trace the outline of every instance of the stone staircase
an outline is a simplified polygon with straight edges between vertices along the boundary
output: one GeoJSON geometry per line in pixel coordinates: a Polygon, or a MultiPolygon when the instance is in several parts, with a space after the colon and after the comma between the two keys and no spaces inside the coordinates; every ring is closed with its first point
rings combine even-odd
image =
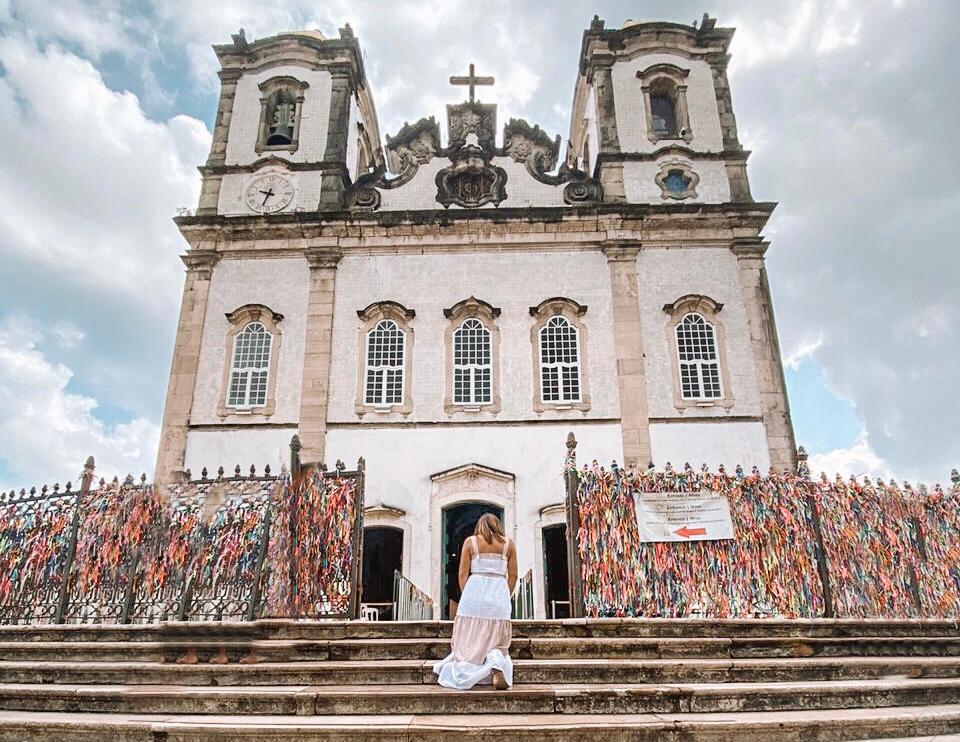
{"type": "Polygon", "coordinates": [[[450,622],[370,623],[266,621],[224,624],[164,624],[152,626],[0,626],[0,740],[103,740],[169,742],[208,740],[445,740],[457,737],[490,740],[685,740],[841,740],[922,737],[960,733],[960,625],[946,621],[610,620],[514,622],[515,687],[501,693],[488,688],[459,693],[436,687],[430,665],[449,651],[450,622]],[[197,664],[177,663],[195,652],[197,664]]]}

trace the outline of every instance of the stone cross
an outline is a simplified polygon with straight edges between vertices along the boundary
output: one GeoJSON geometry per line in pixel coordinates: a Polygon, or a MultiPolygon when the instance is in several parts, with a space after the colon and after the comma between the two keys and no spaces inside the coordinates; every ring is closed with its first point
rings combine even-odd
{"type": "Polygon", "coordinates": [[[475,102],[475,86],[482,85],[493,85],[495,81],[494,77],[490,76],[486,77],[477,77],[475,74],[475,67],[474,63],[470,63],[469,68],[469,74],[466,76],[452,76],[448,79],[451,85],[465,85],[469,86],[469,103],[475,102]]]}

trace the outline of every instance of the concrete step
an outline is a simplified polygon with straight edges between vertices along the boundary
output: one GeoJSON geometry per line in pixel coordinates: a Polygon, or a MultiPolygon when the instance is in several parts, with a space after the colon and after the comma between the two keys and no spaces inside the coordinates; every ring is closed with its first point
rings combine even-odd
{"type": "MultiPolygon", "coordinates": [[[[661,659],[691,657],[707,658],[893,656],[960,656],[960,637],[935,637],[801,638],[791,637],[757,638],[515,638],[511,646],[511,657],[528,659],[541,658],[636,658],[661,659]]],[[[264,639],[237,640],[232,637],[228,640],[168,641],[0,641],[0,661],[113,661],[173,662],[185,654],[188,648],[195,649],[202,662],[224,651],[231,663],[251,654],[265,661],[424,659],[440,659],[450,652],[450,639],[349,639],[330,641],[264,639]]]]}
{"type": "MultiPolygon", "coordinates": [[[[805,658],[703,659],[518,659],[514,662],[516,682],[521,683],[583,683],[790,682],[867,679],[890,677],[913,678],[960,678],[960,657],[810,657],[805,658]]],[[[186,665],[140,661],[84,662],[0,662],[0,679],[9,683],[46,684],[84,684],[217,686],[298,685],[385,685],[434,683],[433,660],[407,659],[395,660],[267,662],[255,664],[206,664],[186,665]]]]}
{"type": "Polygon", "coordinates": [[[662,685],[656,684],[519,684],[505,693],[483,688],[460,692],[427,685],[281,686],[220,686],[213,688],[140,685],[134,686],[0,684],[0,710],[120,713],[328,715],[347,714],[381,715],[402,714],[603,714],[696,713],[828,709],[945,704],[960,699],[960,679],[886,679],[797,683],[746,683],[662,685]]]}
{"type": "MultiPolygon", "coordinates": [[[[953,620],[819,619],[791,620],[769,619],[570,619],[557,621],[514,621],[513,634],[518,638],[755,638],[792,637],[826,638],[905,637],[960,637],[960,624],[953,620]]],[[[448,638],[453,623],[434,621],[412,622],[366,622],[265,620],[251,622],[177,622],[148,625],[65,625],[0,626],[0,641],[193,641],[216,640],[228,635],[234,640],[283,639],[326,641],[349,639],[448,638]]]]}
{"type": "Polygon", "coordinates": [[[957,733],[960,729],[960,705],[765,712],[666,714],[583,714],[495,715],[269,716],[82,714],[43,712],[8,712],[0,716],[0,742],[61,742],[102,742],[105,738],[117,742],[220,742],[240,740],[263,742],[330,742],[334,740],[390,740],[394,742],[446,742],[451,739],[565,742],[603,737],[628,742],[788,742],[829,742],[957,733]]]}

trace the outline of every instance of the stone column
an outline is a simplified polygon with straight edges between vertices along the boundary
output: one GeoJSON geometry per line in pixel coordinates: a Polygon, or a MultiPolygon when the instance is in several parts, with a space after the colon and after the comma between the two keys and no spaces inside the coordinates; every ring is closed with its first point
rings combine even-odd
{"type": "Polygon", "coordinates": [[[299,436],[302,447],[301,458],[305,463],[316,463],[324,461],[332,343],[332,334],[336,272],[338,263],[342,255],[339,249],[330,247],[315,247],[304,250],[310,271],[310,279],[299,419],[299,436]]]}
{"type": "Polygon", "coordinates": [[[781,355],[764,258],[768,243],[758,239],[745,239],[734,243],[732,249],[738,259],[740,278],[744,294],[751,343],[757,375],[761,406],[766,432],[771,464],[777,471],[796,471],[796,447],[787,394],[781,355]]]}
{"type": "Polygon", "coordinates": [[[353,88],[349,67],[331,67],[332,82],[327,137],[324,159],[326,163],[321,182],[319,210],[337,210],[343,207],[343,196],[348,178],[346,164],[346,155],[348,142],[350,105],[353,88]]]}
{"type": "Polygon", "coordinates": [[[221,86],[220,96],[215,120],[210,153],[205,167],[201,168],[203,179],[200,198],[197,211],[198,215],[213,214],[217,212],[222,176],[216,168],[225,164],[227,142],[238,81],[241,75],[240,70],[220,70],[221,86]]]}
{"type": "Polygon", "coordinates": [[[598,144],[598,155],[600,166],[598,176],[603,189],[604,201],[622,202],[626,200],[624,187],[623,164],[619,157],[621,150],[618,133],[612,74],[612,65],[615,60],[613,54],[603,58],[596,54],[591,61],[594,65],[592,72],[592,83],[595,90],[598,133],[600,140],[598,144]]]}
{"type": "Polygon", "coordinates": [[[160,443],[153,480],[159,484],[170,483],[183,474],[188,431],[200,354],[202,336],[213,269],[220,257],[217,252],[210,250],[191,250],[181,257],[187,267],[187,271],[162,424],[160,443]]]}
{"type": "Polygon", "coordinates": [[[617,242],[604,245],[610,274],[616,366],[619,393],[624,464],[646,467],[651,458],[647,389],[641,329],[641,317],[638,298],[637,259],[640,249],[639,243],[617,242]]]}

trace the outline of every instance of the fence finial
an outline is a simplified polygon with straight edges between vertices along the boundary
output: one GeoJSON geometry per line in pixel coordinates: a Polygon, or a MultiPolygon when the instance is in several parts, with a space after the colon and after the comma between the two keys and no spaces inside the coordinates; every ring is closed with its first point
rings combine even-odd
{"type": "Polygon", "coordinates": [[[808,462],[808,454],[804,446],[800,445],[797,450],[797,476],[804,479],[809,479],[810,473],[808,462]]]}
{"type": "Polygon", "coordinates": [[[960,473],[957,468],[953,468],[950,475],[951,481],[955,486],[960,486],[960,473]]]}
{"type": "Polygon", "coordinates": [[[568,471],[572,469],[576,469],[576,453],[577,441],[573,432],[571,430],[566,437],[566,452],[564,464],[564,469],[568,471]]]}

